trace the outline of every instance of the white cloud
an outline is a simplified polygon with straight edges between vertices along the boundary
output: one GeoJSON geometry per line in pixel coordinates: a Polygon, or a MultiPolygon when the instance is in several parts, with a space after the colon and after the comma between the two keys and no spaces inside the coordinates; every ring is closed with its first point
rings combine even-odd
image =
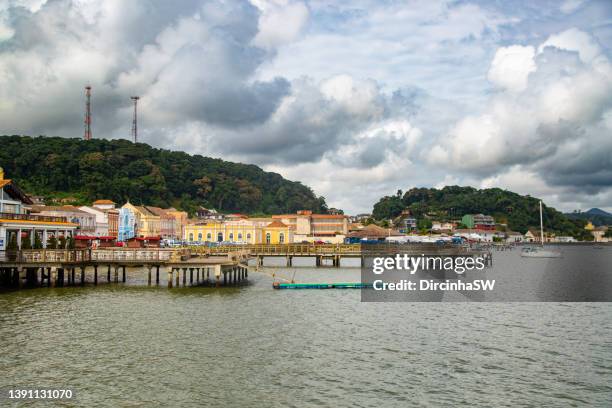
{"type": "Polygon", "coordinates": [[[299,0],[195,0],[138,2],[81,0],[0,0],[0,89],[0,133],[82,135],[83,85],[93,85],[94,137],[127,137],[131,118],[129,95],[140,94],[141,140],[157,146],[258,164],[314,187],[332,205],[353,212],[368,211],[380,196],[411,187],[447,184],[497,185],[535,194],[539,191],[560,203],[577,203],[577,195],[598,204],[611,197],[610,159],[611,75],[606,25],[611,15],[610,4],[600,0],[518,8],[505,3],[475,3],[444,0],[406,2],[299,0]]]}
{"type": "Polygon", "coordinates": [[[489,81],[502,88],[512,91],[521,91],[525,89],[527,85],[528,74],[536,70],[536,65],[534,60],[535,50],[533,46],[524,46],[514,45],[512,46],[499,48],[496,53],[488,73],[488,77],[489,81]]]}
{"type": "Polygon", "coordinates": [[[558,34],[552,35],[543,43],[539,47],[537,52],[541,53],[545,47],[554,47],[559,49],[578,52],[580,58],[583,62],[588,63],[594,60],[601,53],[601,49],[593,37],[586,33],[576,28],[572,28],[558,34]]]}
{"type": "Polygon", "coordinates": [[[259,31],[254,40],[254,44],[267,48],[275,48],[288,43],[296,39],[308,21],[309,13],[308,9],[304,3],[287,0],[250,0],[261,12],[258,25],[259,31]]]}

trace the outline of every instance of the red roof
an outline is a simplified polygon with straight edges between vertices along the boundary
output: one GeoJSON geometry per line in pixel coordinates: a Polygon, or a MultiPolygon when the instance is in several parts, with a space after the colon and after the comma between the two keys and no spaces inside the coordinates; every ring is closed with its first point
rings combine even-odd
{"type": "Polygon", "coordinates": [[[286,228],[287,226],[287,225],[278,220],[274,220],[274,221],[267,225],[267,228],[286,228]]]}
{"type": "Polygon", "coordinates": [[[117,237],[111,236],[92,236],[80,235],[76,235],[75,238],[77,240],[115,240],[116,238],[117,237]]]}
{"type": "Polygon", "coordinates": [[[140,241],[154,241],[161,240],[161,237],[159,236],[152,236],[150,237],[139,237],[135,238],[135,240],[140,241]]]}

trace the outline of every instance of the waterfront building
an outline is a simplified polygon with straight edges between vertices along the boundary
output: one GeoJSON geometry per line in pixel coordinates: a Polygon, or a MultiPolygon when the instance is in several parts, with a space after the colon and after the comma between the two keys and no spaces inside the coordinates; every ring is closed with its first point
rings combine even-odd
{"type": "Polygon", "coordinates": [[[520,243],[524,241],[525,239],[524,235],[519,232],[512,231],[508,231],[507,233],[506,231],[506,242],[509,243],[520,243]]]}
{"type": "Polygon", "coordinates": [[[461,222],[468,228],[472,229],[485,230],[495,230],[495,221],[493,217],[488,215],[480,214],[467,214],[462,217],[461,222]]]}
{"type": "Polygon", "coordinates": [[[0,167],[0,251],[6,251],[10,241],[15,237],[19,248],[21,248],[25,240],[29,240],[30,246],[33,246],[37,235],[45,248],[48,240],[51,236],[58,238],[61,236],[68,237],[73,235],[78,225],[69,221],[64,217],[56,216],[32,215],[28,213],[28,207],[33,204],[30,198],[10,179],[5,179],[3,170],[0,167]]]}
{"type": "Polygon", "coordinates": [[[590,231],[594,238],[594,242],[609,242],[609,240],[605,235],[608,230],[608,226],[598,226],[600,227],[595,227],[590,231]]]}
{"type": "Polygon", "coordinates": [[[96,229],[96,216],[71,205],[55,206],[41,206],[31,205],[31,213],[43,216],[64,217],[69,221],[73,223],[78,224],[77,233],[83,235],[95,235],[96,229]]]}
{"type": "Polygon", "coordinates": [[[269,218],[240,218],[232,220],[227,219],[221,222],[213,221],[192,221],[185,226],[184,240],[191,242],[221,242],[245,244],[260,244],[264,243],[273,244],[293,243],[293,232],[290,227],[277,220],[269,218]]]}
{"type": "Polygon", "coordinates": [[[107,214],[108,220],[108,236],[110,236],[116,238],[118,237],[119,219],[119,210],[117,209],[111,209],[109,210],[105,210],[107,214]]]}
{"type": "Polygon", "coordinates": [[[148,206],[143,207],[153,214],[159,217],[160,222],[160,226],[159,235],[164,239],[173,240],[177,239],[182,236],[182,226],[177,218],[172,214],[177,210],[173,208],[169,209],[163,209],[158,207],[148,206]]]}
{"type": "Polygon", "coordinates": [[[169,208],[171,209],[166,210],[166,214],[175,218],[175,228],[173,232],[173,239],[181,239],[184,235],[184,230],[187,223],[188,217],[188,213],[184,211],[180,211],[173,208],[169,208]]]}
{"type": "Polygon", "coordinates": [[[264,244],[285,244],[293,242],[292,232],[290,228],[285,224],[278,220],[274,220],[264,228],[264,244]]]}
{"type": "Polygon", "coordinates": [[[242,219],[233,221],[197,221],[188,223],[185,227],[184,239],[189,242],[225,242],[255,244],[262,243],[263,225],[259,222],[248,219],[242,219]]]}
{"type": "Polygon", "coordinates": [[[126,241],[132,238],[138,238],[159,237],[161,232],[161,218],[152,212],[144,206],[134,206],[129,201],[121,207],[119,215],[119,241],[126,241]]]}
{"type": "Polygon", "coordinates": [[[491,230],[479,229],[456,229],[453,235],[461,237],[466,239],[470,241],[483,242],[492,242],[497,240],[502,241],[506,240],[506,236],[504,232],[491,230]]]}
{"type": "Polygon", "coordinates": [[[289,227],[292,232],[293,242],[298,242],[307,241],[312,242],[321,240],[336,243],[342,243],[345,237],[348,233],[348,217],[341,214],[337,215],[327,214],[313,214],[312,211],[303,210],[293,214],[276,215],[272,216],[273,220],[277,220],[289,227]]]}
{"type": "Polygon", "coordinates": [[[455,228],[455,224],[450,222],[444,222],[434,221],[435,222],[432,222],[431,232],[452,234],[455,228]]]}
{"type": "Polygon", "coordinates": [[[95,222],[96,224],[93,236],[104,237],[108,237],[108,236],[116,238],[118,235],[118,211],[115,207],[115,203],[110,200],[95,200],[92,206],[83,206],[79,207],[79,210],[86,212],[95,216],[95,222]]]}
{"type": "MultiPolygon", "coordinates": [[[[524,237],[525,237],[524,241],[527,242],[537,243],[541,243],[541,237],[540,230],[538,229],[533,228],[529,228],[524,237]]],[[[544,235],[544,241],[547,242],[553,242],[557,239],[554,233],[549,233],[545,232],[544,235]]]]}
{"type": "Polygon", "coordinates": [[[389,237],[403,236],[404,234],[396,230],[390,228],[386,228],[380,227],[374,224],[371,224],[350,232],[347,237],[350,242],[360,242],[361,240],[372,241],[383,241],[389,237]]]}
{"type": "Polygon", "coordinates": [[[131,207],[125,207],[125,206],[119,209],[118,239],[118,241],[125,242],[131,239],[136,237],[136,233],[138,225],[135,212],[133,211],[131,207]]]}
{"type": "Polygon", "coordinates": [[[108,236],[109,232],[108,217],[104,210],[95,207],[85,206],[79,206],[78,209],[94,216],[95,218],[95,230],[92,236],[108,236]]]}

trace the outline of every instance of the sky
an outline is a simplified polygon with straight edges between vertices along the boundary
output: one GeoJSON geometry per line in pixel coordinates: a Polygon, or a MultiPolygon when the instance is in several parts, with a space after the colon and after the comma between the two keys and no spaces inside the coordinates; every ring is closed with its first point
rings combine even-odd
{"type": "Polygon", "coordinates": [[[501,188],[542,198],[545,203],[564,211],[597,207],[612,211],[612,0],[522,1],[439,1],[223,0],[128,1],[120,0],[0,0],[0,134],[14,134],[83,137],[84,85],[92,86],[93,138],[130,138],[133,95],[139,95],[139,141],[159,147],[257,165],[308,185],[330,205],[351,214],[370,211],[378,198],[415,187],[454,185],[501,188]]]}

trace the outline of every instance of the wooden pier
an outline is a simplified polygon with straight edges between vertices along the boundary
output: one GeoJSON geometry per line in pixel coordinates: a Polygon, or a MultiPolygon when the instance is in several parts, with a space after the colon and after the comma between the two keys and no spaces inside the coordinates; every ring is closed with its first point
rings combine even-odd
{"type": "Polygon", "coordinates": [[[51,287],[68,285],[85,284],[87,270],[93,273],[94,286],[104,280],[108,283],[126,282],[128,268],[145,269],[147,285],[160,285],[160,273],[167,273],[167,284],[169,288],[183,286],[210,283],[218,287],[222,285],[237,284],[248,277],[247,261],[249,256],[248,252],[238,248],[218,256],[201,257],[186,248],[176,249],[144,249],[107,248],[92,250],[25,250],[4,253],[0,261],[0,285],[20,287],[27,285],[34,286],[38,285],[51,287]]]}
{"type": "Polygon", "coordinates": [[[360,259],[359,267],[363,267],[365,258],[375,255],[380,256],[391,255],[399,253],[417,256],[423,254],[439,256],[483,256],[489,266],[492,262],[491,251],[470,248],[466,246],[450,244],[443,245],[432,243],[415,243],[411,244],[320,244],[266,244],[244,245],[202,246],[192,246],[188,247],[192,252],[204,256],[219,256],[234,251],[239,248],[248,252],[251,257],[256,259],[257,268],[262,266],[265,257],[286,258],[286,267],[293,267],[293,258],[314,258],[316,267],[328,266],[340,267],[341,259],[348,258],[360,259]]]}

